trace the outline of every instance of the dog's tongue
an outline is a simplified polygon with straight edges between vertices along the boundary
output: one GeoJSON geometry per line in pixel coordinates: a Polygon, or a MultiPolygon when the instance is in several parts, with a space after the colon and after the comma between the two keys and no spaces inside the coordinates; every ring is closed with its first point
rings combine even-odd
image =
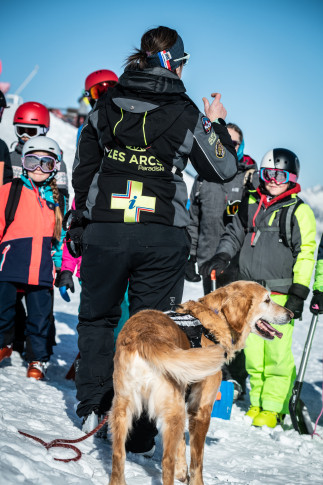
{"type": "Polygon", "coordinates": [[[280,332],[273,327],[267,322],[266,322],[263,320],[261,320],[262,324],[267,328],[270,333],[274,333],[275,335],[276,336],[281,339],[283,335],[284,334],[280,332]]]}

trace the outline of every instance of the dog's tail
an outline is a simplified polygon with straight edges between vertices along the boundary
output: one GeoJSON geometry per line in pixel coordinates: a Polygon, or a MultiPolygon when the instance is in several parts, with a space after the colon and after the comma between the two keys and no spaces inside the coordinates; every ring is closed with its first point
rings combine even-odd
{"type": "Polygon", "coordinates": [[[163,348],[163,346],[157,349],[149,348],[142,346],[140,353],[142,358],[146,360],[163,374],[167,375],[171,377],[180,384],[186,385],[192,383],[200,381],[208,376],[213,375],[219,371],[226,359],[226,351],[219,345],[185,350],[177,348],[163,348]]]}

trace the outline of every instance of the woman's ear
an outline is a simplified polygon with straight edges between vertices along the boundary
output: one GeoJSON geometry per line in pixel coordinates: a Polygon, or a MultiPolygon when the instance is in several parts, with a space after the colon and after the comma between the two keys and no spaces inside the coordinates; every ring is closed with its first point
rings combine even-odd
{"type": "Polygon", "coordinates": [[[182,75],[183,65],[182,63],[180,66],[175,69],[175,73],[177,74],[180,79],[181,79],[182,75]]]}

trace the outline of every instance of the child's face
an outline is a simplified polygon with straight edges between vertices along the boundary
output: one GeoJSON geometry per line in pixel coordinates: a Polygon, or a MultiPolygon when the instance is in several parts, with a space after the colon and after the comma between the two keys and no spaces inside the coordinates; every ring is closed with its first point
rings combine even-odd
{"type": "MultiPolygon", "coordinates": [[[[41,183],[42,182],[46,180],[51,174],[52,173],[43,173],[39,166],[33,171],[28,171],[28,177],[35,182],[41,183]]],[[[35,151],[34,154],[40,156],[44,156],[49,155],[47,152],[41,151],[35,151]]]]}
{"type": "Polygon", "coordinates": [[[271,182],[266,182],[265,185],[265,187],[269,194],[275,197],[280,195],[289,189],[289,183],[282,184],[278,184],[273,180],[269,181],[271,182]]]}

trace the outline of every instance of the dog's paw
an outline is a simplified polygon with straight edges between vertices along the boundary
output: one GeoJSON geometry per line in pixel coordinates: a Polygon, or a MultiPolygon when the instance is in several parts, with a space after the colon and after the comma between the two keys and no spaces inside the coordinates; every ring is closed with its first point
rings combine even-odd
{"type": "Polygon", "coordinates": [[[194,313],[194,310],[199,309],[199,305],[196,301],[190,300],[186,302],[179,305],[176,310],[178,313],[185,314],[190,313],[193,311],[194,313]]]}
{"type": "Polygon", "coordinates": [[[187,469],[180,471],[176,470],[175,472],[175,476],[176,480],[177,480],[185,484],[189,484],[189,477],[187,467],[185,468],[187,469]]]}

